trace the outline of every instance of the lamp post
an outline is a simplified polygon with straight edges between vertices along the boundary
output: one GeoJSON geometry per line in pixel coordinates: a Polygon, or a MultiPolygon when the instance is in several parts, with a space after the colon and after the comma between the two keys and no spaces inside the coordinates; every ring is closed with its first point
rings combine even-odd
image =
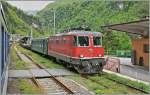
{"type": "MultiPolygon", "coordinates": [[[[52,24],[49,23],[52,23],[52,21],[53,21],[53,29],[53,33],[52,33],[54,36],[56,29],[56,10],[54,9],[50,10],[53,12],[53,19],[48,21],[49,25],[48,23],[48,27],[51,27],[49,26],[52,25],[52,24]]],[[[51,32],[49,28],[48,28],[48,31],[51,32]]],[[[51,36],[51,33],[50,34],[51,36]]]]}
{"type": "MultiPolygon", "coordinates": [[[[56,30],[56,10],[55,9],[50,10],[53,12],[53,33],[52,34],[54,35],[56,30]]],[[[51,23],[52,22],[52,20],[49,20],[49,23],[51,23]]],[[[50,24],[49,25],[50,25],[50,24]]],[[[51,31],[50,31],[51,32],[51,31]]],[[[50,34],[51,34],[51,33],[50,34]]]]}
{"type": "Polygon", "coordinates": [[[49,20],[48,24],[48,29],[49,35],[50,35],[54,34],[50,32],[52,32],[50,28],[49,27],[52,25],[49,23],[52,23],[52,20],[49,20]]]}
{"type": "Polygon", "coordinates": [[[53,10],[54,15],[53,13],[54,17],[53,15],[54,19],[53,17],[54,20],[54,31],[53,36],[55,34],[55,30],[56,24],[55,26],[55,21],[56,17],[55,19],[56,14],[56,10],[53,10]]]}
{"type": "Polygon", "coordinates": [[[32,33],[32,26],[29,28],[31,28],[30,33],[30,45],[33,38],[32,33]]]}

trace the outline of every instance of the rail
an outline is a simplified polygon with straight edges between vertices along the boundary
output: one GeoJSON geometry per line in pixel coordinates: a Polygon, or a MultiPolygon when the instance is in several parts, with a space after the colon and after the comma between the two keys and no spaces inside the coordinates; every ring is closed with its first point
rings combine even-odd
{"type": "MultiPolygon", "coordinates": [[[[64,84],[60,81],[54,76],[50,73],[48,71],[48,70],[41,65],[37,63],[33,60],[33,58],[28,55],[24,54],[24,55],[30,59],[38,68],[43,69],[48,73],[50,74],[53,80],[57,82],[55,83],[57,83],[62,87],[69,93],[67,94],[73,94],[75,93],[71,90],[64,84]]],[[[142,89],[135,87],[131,85],[125,84],[116,80],[106,77],[108,79],[117,83],[124,85],[128,87],[142,92],[146,94],[149,94],[149,92],[147,92],[142,89]]],[[[91,81],[101,85],[106,88],[110,88],[109,87],[101,83],[100,82],[90,78],[86,75],[81,75],[81,77],[86,79],[91,80],[91,81]]],[[[110,58],[116,60],[116,58],[112,58],[112,57],[110,58]]]]}
{"type": "Polygon", "coordinates": [[[142,92],[146,94],[149,94],[149,92],[145,91],[142,89],[135,87],[131,85],[125,84],[114,79],[106,77],[108,79],[115,82],[126,86],[130,88],[135,89],[142,92]]]}
{"type": "Polygon", "coordinates": [[[91,81],[104,87],[108,89],[109,87],[101,83],[100,82],[90,78],[86,75],[81,75],[81,77],[87,79],[91,81]]]}
{"type": "MultiPolygon", "coordinates": [[[[142,89],[135,87],[131,85],[125,84],[114,79],[108,77],[104,77],[107,79],[115,82],[119,84],[125,85],[125,86],[130,88],[133,89],[140,91],[146,94],[149,94],[149,92],[145,91],[142,89]]],[[[103,84],[96,80],[90,78],[86,75],[81,75],[81,77],[92,81],[93,82],[102,86],[108,89],[111,87],[108,86],[103,84]]]]}
{"type": "Polygon", "coordinates": [[[32,58],[32,57],[29,56],[29,55],[23,54],[30,59],[35,65],[41,69],[44,69],[51,77],[56,83],[65,89],[68,93],[69,94],[73,94],[75,93],[71,90],[64,84],[60,81],[54,76],[50,73],[49,72],[46,68],[39,64],[35,62],[32,58]]]}
{"type": "MultiPolygon", "coordinates": [[[[29,73],[32,75],[31,79],[34,84],[39,88],[42,89],[41,85],[40,85],[36,79],[36,78],[29,68],[27,69],[29,69],[29,73]]],[[[21,55],[20,57],[19,53],[16,48],[15,48],[17,56],[18,56],[20,60],[22,60],[21,55]]]]}

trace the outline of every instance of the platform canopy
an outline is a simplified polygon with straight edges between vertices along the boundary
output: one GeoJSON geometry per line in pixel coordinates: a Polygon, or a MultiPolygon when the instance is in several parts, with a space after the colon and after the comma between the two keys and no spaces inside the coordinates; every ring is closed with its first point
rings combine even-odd
{"type": "Polygon", "coordinates": [[[143,19],[145,20],[134,21],[125,23],[115,24],[111,25],[103,26],[103,28],[107,29],[120,31],[125,32],[132,34],[135,34],[140,35],[145,37],[146,35],[146,38],[149,34],[149,19],[143,19]]]}

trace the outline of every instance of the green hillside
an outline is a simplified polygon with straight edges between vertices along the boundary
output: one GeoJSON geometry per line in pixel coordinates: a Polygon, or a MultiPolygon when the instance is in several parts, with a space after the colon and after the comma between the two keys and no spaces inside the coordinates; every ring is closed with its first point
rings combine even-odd
{"type": "Polygon", "coordinates": [[[56,2],[52,3],[51,3],[45,8],[42,11],[38,12],[38,16],[43,24],[45,31],[50,32],[48,33],[53,33],[53,13],[55,9],[56,15],[56,31],[59,32],[63,32],[63,30],[71,28],[73,28],[81,26],[86,26],[90,27],[92,31],[98,31],[103,33],[104,34],[103,43],[106,49],[112,49],[110,50],[117,49],[131,49],[131,45],[130,38],[126,33],[112,32],[107,32],[103,30],[102,30],[100,26],[108,25],[111,24],[120,23],[137,20],[141,19],[141,17],[149,15],[149,8],[148,1],[124,1],[120,2],[116,1],[95,1],[89,0],[91,1],[83,0],[57,0],[56,2]],[[119,5],[120,5],[123,4],[123,8],[120,8],[119,5]]]}
{"type": "Polygon", "coordinates": [[[95,31],[102,32],[104,36],[103,40],[103,44],[106,50],[107,49],[113,50],[120,49],[131,49],[131,41],[130,36],[129,36],[125,33],[118,32],[114,31],[115,32],[109,32],[102,29],[101,26],[118,23],[120,23],[137,20],[141,19],[144,16],[148,16],[149,14],[149,8],[148,1],[124,1],[120,2],[116,1],[95,1],[89,0],[91,1],[83,0],[57,0],[56,2],[52,3],[51,3],[43,9],[44,10],[39,11],[37,16],[28,15],[23,12],[23,11],[12,6],[5,2],[3,2],[3,6],[5,11],[6,18],[8,23],[9,32],[24,35],[28,35],[32,27],[34,37],[41,37],[48,36],[53,33],[54,12],[55,10],[56,16],[56,31],[57,33],[62,32],[67,29],[74,28],[82,26],[87,26],[93,31],[95,31]],[[32,24],[33,23],[38,24],[38,28],[34,28],[32,24]],[[118,6],[123,5],[122,9],[118,6]]]}
{"type": "Polygon", "coordinates": [[[38,18],[31,15],[29,15],[25,14],[22,10],[18,9],[17,8],[12,6],[9,4],[5,2],[2,2],[6,18],[7,24],[8,24],[8,28],[9,32],[13,34],[28,35],[30,32],[32,27],[33,35],[35,37],[37,37],[41,35],[40,28],[34,28],[32,25],[32,23],[36,23],[38,26],[39,24],[38,18]]]}

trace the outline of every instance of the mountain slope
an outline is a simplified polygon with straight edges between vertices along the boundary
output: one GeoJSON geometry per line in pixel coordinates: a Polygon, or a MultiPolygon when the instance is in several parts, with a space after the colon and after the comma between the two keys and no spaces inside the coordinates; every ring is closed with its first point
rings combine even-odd
{"type": "Polygon", "coordinates": [[[81,26],[88,26],[90,27],[92,31],[98,31],[103,32],[104,36],[105,34],[103,42],[106,49],[131,49],[131,44],[130,37],[126,35],[128,34],[123,33],[113,32],[107,32],[103,30],[102,30],[100,26],[108,25],[110,24],[121,23],[135,20],[139,20],[140,18],[144,16],[149,15],[149,8],[148,1],[124,1],[120,2],[116,1],[98,1],[77,0],[59,0],[55,2],[50,4],[45,8],[42,11],[38,12],[38,15],[41,21],[44,25],[45,27],[45,31],[51,31],[52,34],[53,28],[53,21],[54,23],[53,17],[53,13],[55,9],[56,17],[56,31],[59,32],[63,32],[63,30],[70,28],[80,27],[81,26]],[[108,42],[112,43],[113,44],[105,44],[108,42]],[[124,7],[120,8],[121,4],[124,7]]]}
{"type": "Polygon", "coordinates": [[[4,10],[6,18],[6,20],[8,24],[8,28],[10,33],[14,34],[27,35],[30,33],[32,27],[32,29],[34,37],[40,36],[41,33],[38,31],[41,31],[37,28],[34,28],[32,25],[32,23],[36,23],[38,26],[39,24],[38,18],[34,17],[35,16],[25,14],[22,10],[17,9],[17,8],[12,6],[6,2],[2,2],[2,3],[4,10]]]}

